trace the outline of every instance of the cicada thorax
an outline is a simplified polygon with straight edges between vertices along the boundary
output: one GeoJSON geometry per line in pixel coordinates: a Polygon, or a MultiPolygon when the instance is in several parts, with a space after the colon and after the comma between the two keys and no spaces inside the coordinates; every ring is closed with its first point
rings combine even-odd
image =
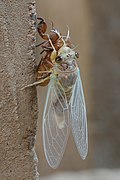
{"type": "Polygon", "coordinates": [[[62,87],[64,91],[68,102],[69,102],[69,101],[71,97],[73,88],[77,78],[77,71],[74,72],[58,74],[58,80],[61,86],[61,89],[62,87]]]}

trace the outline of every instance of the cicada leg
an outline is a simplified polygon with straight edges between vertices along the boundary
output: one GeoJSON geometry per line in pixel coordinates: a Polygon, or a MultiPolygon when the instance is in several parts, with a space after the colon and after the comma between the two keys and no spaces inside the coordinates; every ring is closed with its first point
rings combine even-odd
{"type": "Polygon", "coordinates": [[[33,83],[25,86],[22,88],[20,89],[23,90],[30,87],[36,86],[44,82],[50,78],[51,77],[48,77],[44,78],[44,79],[33,83]]]}
{"type": "Polygon", "coordinates": [[[53,71],[36,71],[40,74],[45,73],[51,73],[53,71]]]}

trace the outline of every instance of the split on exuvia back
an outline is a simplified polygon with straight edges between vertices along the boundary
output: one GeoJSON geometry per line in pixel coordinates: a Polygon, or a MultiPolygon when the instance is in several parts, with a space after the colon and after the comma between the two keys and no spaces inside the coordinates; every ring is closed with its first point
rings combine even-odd
{"type": "Polygon", "coordinates": [[[41,59],[36,72],[36,82],[32,84],[25,86],[24,88],[30,87],[35,85],[39,85],[44,86],[48,85],[48,90],[44,109],[42,126],[43,136],[43,141],[45,156],[49,165],[53,168],[57,168],[60,163],[63,156],[67,142],[70,129],[72,129],[72,133],[79,153],[83,160],[86,158],[88,150],[88,141],[87,124],[86,109],[83,90],[82,85],[79,68],[76,61],[78,57],[78,53],[73,50],[75,49],[70,40],[69,31],[68,27],[68,32],[66,36],[62,36],[58,30],[54,26],[52,22],[52,28],[50,34],[46,34],[47,25],[43,18],[38,18],[39,22],[37,28],[39,34],[44,41],[36,46],[42,46],[41,59]]]}

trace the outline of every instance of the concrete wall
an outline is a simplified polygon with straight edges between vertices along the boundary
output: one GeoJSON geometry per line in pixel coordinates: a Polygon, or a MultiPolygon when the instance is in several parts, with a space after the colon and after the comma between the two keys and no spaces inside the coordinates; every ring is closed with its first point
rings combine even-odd
{"type": "Polygon", "coordinates": [[[0,179],[5,180],[9,179],[10,180],[38,180],[37,166],[37,162],[36,155],[34,151],[34,145],[36,132],[37,118],[37,97],[35,88],[25,90],[21,90],[22,87],[35,81],[34,69],[35,65],[35,53],[34,49],[36,32],[34,24],[34,19],[36,11],[35,8],[35,3],[33,3],[29,0],[21,1],[22,0],[2,1],[0,0],[0,179]]]}

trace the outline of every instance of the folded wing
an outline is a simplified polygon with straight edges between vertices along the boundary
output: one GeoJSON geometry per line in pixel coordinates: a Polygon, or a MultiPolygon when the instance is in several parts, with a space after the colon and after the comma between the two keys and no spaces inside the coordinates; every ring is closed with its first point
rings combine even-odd
{"type": "Polygon", "coordinates": [[[43,142],[45,155],[49,165],[53,168],[57,168],[63,156],[63,152],[64,153],[67,141],[69,132],[69,117],[68,106],[65,94],[63,90],[61,90],[59,84],[57,83],[52,79],[51,80],[48,88],[48,92],[46,100],[44,112],[43,117],[43,142]]]}
{"type": "Polygon", "coordinates": [[[80,76],[80,72],[78,68],[78,72],[77,79],[75,85],[73,89],[73,91],[70,104],[71,106],[71,121],[72,131],[77,148],[82,159],[85,159],[87,155],[88,151],[88,139],[87,124],[86,107],[84,97],[83,91],[82,84],[80,76]]]}

